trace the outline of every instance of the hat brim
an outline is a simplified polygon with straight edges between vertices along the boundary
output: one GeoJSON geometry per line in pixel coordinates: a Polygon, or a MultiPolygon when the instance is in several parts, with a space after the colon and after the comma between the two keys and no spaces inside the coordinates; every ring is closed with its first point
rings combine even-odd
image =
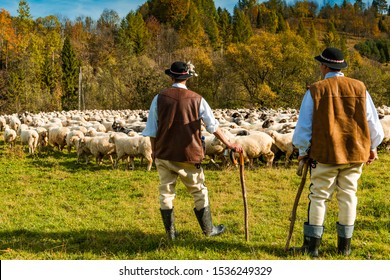
{"type": "Polygon", "coordinates": [[[322,63],[330,68],[340,70],[348,67],[348,65],[345,61],[341,63],[332,63],[324,59],[320,56],[317,56],[313,58],[317,59],[316,60],[322,63]]]}
{"type": "Polygon", "coordinates": [[[192,74],[185,74],[177,75],[179,74],[174,74],[169,70],[171,69],[166,69],[165,72],[165,74],[175,79],[180,80],[184,80],[192,77],[192,74]]]}

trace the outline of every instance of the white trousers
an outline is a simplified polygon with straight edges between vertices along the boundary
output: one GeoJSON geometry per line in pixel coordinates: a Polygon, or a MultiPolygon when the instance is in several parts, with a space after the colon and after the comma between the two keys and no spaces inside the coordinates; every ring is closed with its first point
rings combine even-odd
{"type": "Polygon", "coordinates": [[[339,165],[331,164],[325,164],[317,163],[316,167],[311,169],[311,181],[309,198],[310,202],[309,204],[308,219],[309,224],[321,226],[324,224],[326,211],[327,203],[332,197],[333,192],[337,190],[336,196],[338,203],[338,222],[343,225],[354,225],[356,217],[357,198],[356,196],[358,181],[362,173],[363,163],[339,165]]]}
{"type": "Polygon", "coordinates": [[[160,208],[164,210],[173,208],[173,201],[176,195],[175,188],[177,183],[177,179],[179,176],[181,180],[186,187],[188,192],[193,196],[195,207],[198,211],[199,210],[209,205],[208,194],[208,189],[204,184],[205,176],[202,167],[198,168],[193,164],[169,161],[155,158],[155,163],[160,179],[159,191],[160,195],[159,199],[160,201],[160,208]]]}

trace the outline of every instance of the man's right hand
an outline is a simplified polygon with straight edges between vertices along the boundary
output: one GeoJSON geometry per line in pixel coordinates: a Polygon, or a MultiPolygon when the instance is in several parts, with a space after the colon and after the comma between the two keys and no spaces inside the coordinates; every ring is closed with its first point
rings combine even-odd
{"type": "Polygon", "coordinates": [[[370,152],[370,156],[367,162],[365,163],[368,165],[372,164],[374,161],[378,159],[377,152],[376,150],[371,150],[370,152]]]}
{"type": "Polygon", "coordinates": [[[243,149],[241,145],[239,144],[234,143],[230,144],[230,145],[229,149],[233,150],[238,153],[243,153],[243,149]]]}

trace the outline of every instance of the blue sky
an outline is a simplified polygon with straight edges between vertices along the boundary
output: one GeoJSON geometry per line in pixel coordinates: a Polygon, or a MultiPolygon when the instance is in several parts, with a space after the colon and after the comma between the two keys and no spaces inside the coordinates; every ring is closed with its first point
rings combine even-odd
{"type": "MultiPolygon", "coordinates": [[[[125,17],[130,10],[134,11],[141,5],[147,1],[145,0],[26,0],[30,8],[30,12],[34,19],[51,15],[60,15],[65,16],[72,20],[79,16],[89,16],[94,19],[98,19],[102,13],[104,9],[111,9],[116,11],[120,17],[125,17]]],[[[3,8],[8,11],[9,11],[12,16],[16,16],[19,2],[19,0],[0,0],[0,9],[3,8]]],[[[233,6],[237,4],[238,0],[214,0],[215,6],[225,8],[229,10],[232,14],[233,6]]]]}

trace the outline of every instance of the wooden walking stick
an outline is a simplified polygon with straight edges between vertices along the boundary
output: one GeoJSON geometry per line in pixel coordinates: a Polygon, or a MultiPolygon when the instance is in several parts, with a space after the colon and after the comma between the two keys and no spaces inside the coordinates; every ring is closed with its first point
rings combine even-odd
{"type": "MultiPolygon", "coordinates": [[[[244,215],[245,231],[245,235],[246,241],[249,241],[249,235],[248,216],[248,209],[246,191],[245,181],[244,170],[245,165],[244,162],[244,158],[243,153],[240,153],[239,161],[240,167],[240,180],[242,191],[243,200],[244,206],[244,215]]],[[[236,166],[237,162],[237,161],[234,156],[234,152],[232,149],[230,152],[230,157],[234,165],[235,164],[236,166]]]]}
{"type": "Polygon", "coordinates": [[[302,176],[301,182],[296,195],[293,207],[290,218],[290,226],[289,233],[285,247],[284,251],[288,251],[291,238],[293,233],[295,221],[296,219],[296,214],[299,201],[304,187],[307,175],[309,163],[309,159],[307,157],[306,159],[302,159],[299,163],[298,169],[297,170],[297,174],[298,176],[302,176]]]}

